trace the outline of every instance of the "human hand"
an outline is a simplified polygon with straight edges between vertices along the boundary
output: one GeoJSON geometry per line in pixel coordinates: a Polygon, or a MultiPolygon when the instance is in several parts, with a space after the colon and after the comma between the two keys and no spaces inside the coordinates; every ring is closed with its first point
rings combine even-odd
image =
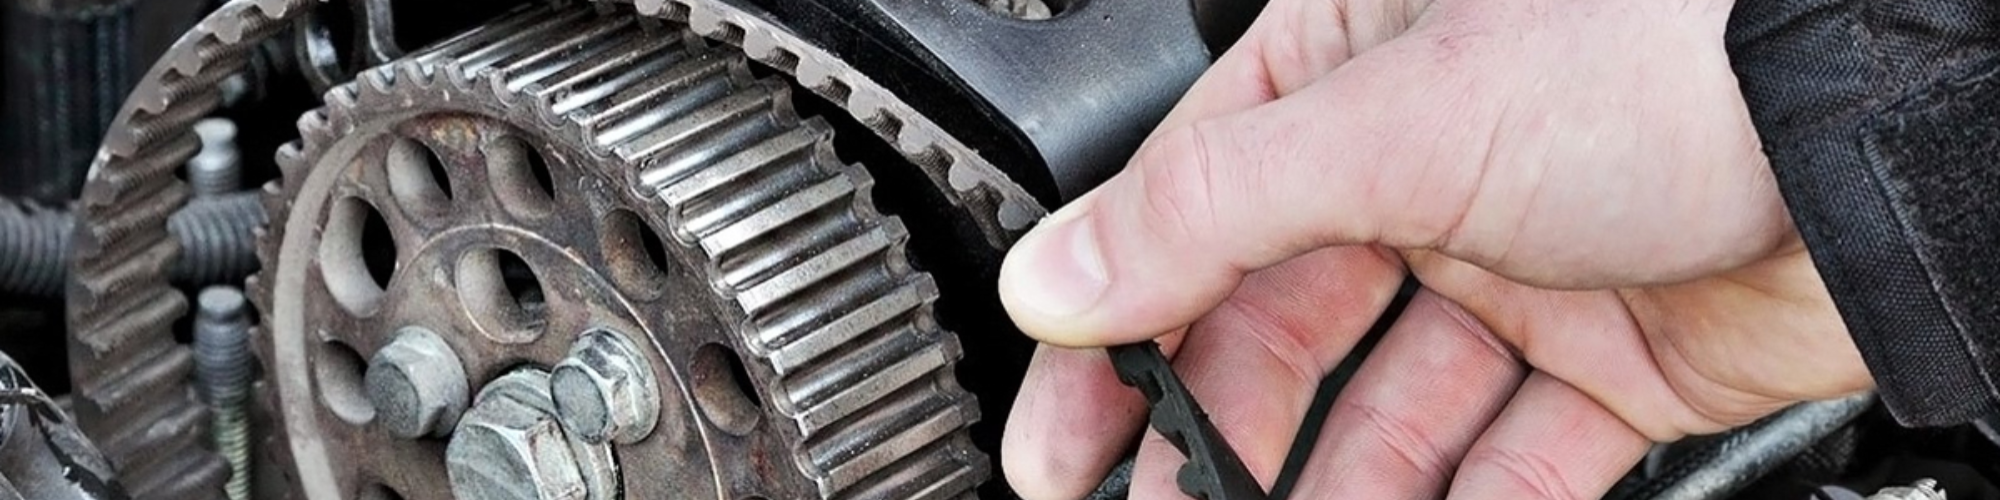
{"type": "MultiPolygon", "coordinates": [[[[1271,485],[1322,375],[1340,362],[1412,272],[1425,286],[1334,405],[1295,496],[1303,498],[1591,498],[1602,495],[1654,442],[1725,430],[1798,402],[1859,392],[1872,383],[1785,211],[1723,49],[1729,1],[1599,2],[1564,0],[1274,0],[1247,36],[1201,79],[1124,172],[1047,220],[1016,247],[1003,268],[1000,295],[1019,326],[1048,345],[1084,347],[1157,339],[1174,358],[1175,367],[1262,484],[1271,485]]],[[[1012,485],[1030,499],[1079,498],[1103,476],[1144,426],[1144,401],[1118,382],[1101,351],[1042,347],[1009,420],[1002,459],[1012,485]]],[[[1183,457],[1149,431],[1134,473],[1133,498],[1177,496],[1171,476],[1183,457]]]]}

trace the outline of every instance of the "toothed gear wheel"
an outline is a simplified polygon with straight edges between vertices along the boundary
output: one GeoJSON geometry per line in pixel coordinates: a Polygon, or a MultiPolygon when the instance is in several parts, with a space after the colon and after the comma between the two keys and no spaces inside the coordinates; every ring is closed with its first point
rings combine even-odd
{"type": "Polygon", "coordinates": [[[378,69],[326,94],[326,107],[300,118],[301,141],[279,150],[283,180],[266,188],[271,223],[259,244],[263,270],[251,283],[269,335],[263,354],[304,498],[451,498],[442,440],[398,438],[382,427],[362,381],[368,360],[410,326],[436,332],[453,351],[473,389],[524,366],[553,367],[587,331],[624,331],[638,343],[659,384],[660,419],[645,439],[613,447],[619,487],[608,498],[965,498],[989,475],[987,458],[972,446],[965,429],[979,417],[977,404],[952,377],[960,344],[933,319],[936,284],[906,262],[904,226],[872,208],[869,173],[836,157],[827,123],[796,116],[786,82],[756,77],[734,47],[707,44],[682,26],[634,16],[627,8],[525,9],[378,69]]]}

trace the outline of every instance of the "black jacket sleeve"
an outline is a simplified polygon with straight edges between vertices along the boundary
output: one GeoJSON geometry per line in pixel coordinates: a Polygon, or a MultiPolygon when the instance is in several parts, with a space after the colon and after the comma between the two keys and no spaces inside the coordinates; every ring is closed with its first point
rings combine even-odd
{"type": "Polygon", "coordinates": [[[1991,415],[2000,409],[2000,262],[2000,0],[1744,0],[1738,3],[1728,28],[1728,51],[1790,211],[1891,412],[1905,425],[1948,425],[1991,415]]]}

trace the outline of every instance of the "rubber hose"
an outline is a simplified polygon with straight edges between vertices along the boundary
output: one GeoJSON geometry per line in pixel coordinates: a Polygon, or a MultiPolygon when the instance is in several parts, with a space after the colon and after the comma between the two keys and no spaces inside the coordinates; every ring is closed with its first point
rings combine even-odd
{"type": "MultiPolygon", "coordinates": [[[[254,229],[264,224],[266,217],[256,192],[240,192],[216,197],[195,199],[168,219],[168,229],[182,246],[181,258],[176,261],[169,274],[175,284],[191,286],[239,282],[257,269],[254,229]]],[[[0,199],[0,294],[52,298],[61,296],[68,276],[67,262],[74,216],[66,210],[38,207],[12,200],[0,199]]]]}

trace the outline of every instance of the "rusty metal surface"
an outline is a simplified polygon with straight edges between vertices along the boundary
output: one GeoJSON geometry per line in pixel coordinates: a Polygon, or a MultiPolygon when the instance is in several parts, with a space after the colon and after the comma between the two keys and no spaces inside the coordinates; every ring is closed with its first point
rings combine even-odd
{"type": "Polygon", "coordinates": [[[95,160],[78,203],[68,298],[69,359],[77,419],[83,431],[98,443],[130,489],[145,499],[210,499],[219,497],[228,466],[202,447],[208,417],[187,384],[194,361],[186,348],[173,341],[172,324],[188,309],[185,297],[169,285],[167,271],[181,251],[168,229],[167,218],[186,202],[189,188],[173,175],[200,146],[191,126],[219,105],[218,81],[242,68],[253,45],[281,29],[305,2],[300,0],[263,0],[231,2],[197,25],[144,77],[122,108],[95,160]]]}
{"type": "Polygon", "coordinates": [[[872,209],[867,171],[834,158],[828,125],[794,115],[784,82],[754,78],[739,53],[619,8],[523,11],[374,71],[328,93],[329,106],[300,120],[303,141],[279,152],[286,181],[269,192],[273,225],[261,248],[266,270],[252,284],[268,330],[265,356],[306,498],[343,498],[388,489],[408,498],[444,498],[449,490],[439,442],[398,438],[375,425],[355,367],[408,325],[437,331],[456,352],[474,388],[520,366],[557,367],[584,333],[602,328],[625,332],[642,345],[663,402],[654,431],[616,449],[623,491],[629,498],[661,498],[693,492],[719,498],[958,498],[988,476],[988,462],[963,432],[978,416],[977,406],[952,378],[959,344],[930,317],[936,286],[904,260],[902,225],[872,209]]]}
{"type": "MultiPolygon", "coordinates": [[[[252,49],[309,12],[312,0],[235,0],[223,6],[188,33],[146,74],[120,112],[94,162],[80,203],[69,300],[70,360],[80,422],[145,499],[208,499],[218,495],[226,464],[197,446],[204,417],[185,384],[193,363],[185,348],[172,342],[171,324],[186,311],[186,301],[169,286],[165,270],[180,251],[166,231],[166,217],[185,203],[188,188],[171,174],[199,149],[191,125],[220,105],[219,81],[243,68],[252,49]]],[[[757,60],[785,72],[860,119],[920,167],[954,204],[964,209],[996,247],[1008,245],[1045,212],[1027,193],[968,147],[851,66],[758,15],[726,0],[632,1],[640,15],[688,25],[702,36],[738,47],[757,60]]],[[[290,461],[290,450],[280,446],[261,453],[267,462],[290,461]]],[[[273,413],[276,396],[264,391],[258,415],[273,413]]],[[[285,497],[295,495],[276,474],[265,474],[285,497]]],[[[262,441],[283,444],[283,437],[273,434],[262,441]]]]}

